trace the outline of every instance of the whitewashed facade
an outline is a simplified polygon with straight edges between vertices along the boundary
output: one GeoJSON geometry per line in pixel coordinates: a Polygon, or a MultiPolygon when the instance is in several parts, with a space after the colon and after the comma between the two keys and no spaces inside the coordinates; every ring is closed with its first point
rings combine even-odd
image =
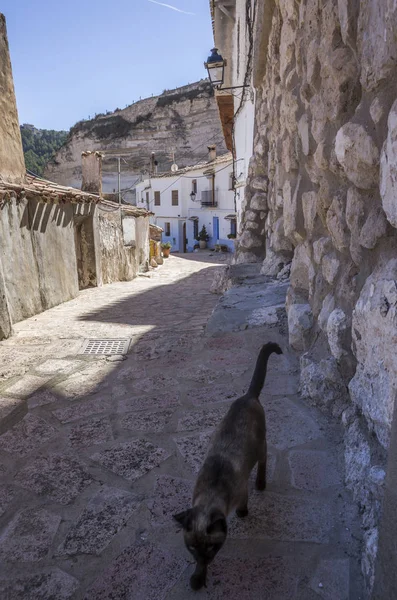
{"type": "Polygon", "coordinates": [[[207,246],[213,248],[217,243],[228,247],[229,251],[234,251],[234,241],[227,236],[236,234],[235,195],[233,189],[233,161],[230,153],[207,162],[173,172],[169,172],[154,176],[139,183],[136,188],[136,202],[138,207],[147,208],[156,215],[151,220],[163,229],[162,242],[171,242],[173,252],[192,252],[197,243],[196,236],[204,224],[210,239],[207,246]]]}
{"type": "Polygon", "coordinates": [[[210,2],[213,22],[214,43],[227,63],[225,68],[223,88],[235,88],[216,91],[216,96],[226,142],[228,147],[235,154],[235,172],[236,204],[238,229],[240,232],[241,217],[244,198],[244,190],[248,174],[250,160],[253,154],[254,125],[255,117],[255,90],[252,84],[252,66],[250,62],[252,54],[252,20],[254,15],[247,8],[247,2],[243,0],[236,0],[227,3],[227,8],[221,3],[210,2]],[[231,129],[233,123],[233,139],[231,129]]]}

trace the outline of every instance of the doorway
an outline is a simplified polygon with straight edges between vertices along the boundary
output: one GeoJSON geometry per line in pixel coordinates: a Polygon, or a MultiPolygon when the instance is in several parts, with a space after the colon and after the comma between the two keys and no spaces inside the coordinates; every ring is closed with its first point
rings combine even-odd
{"type": "Polygon", "coordinates": [[[214,245],[218,243],[219,239],[219,217],[213,217],[213,236],[214,240],[213,241],[214,245]]]}
{"type": "Polygon", "coordinates": [[[184,253],[188,252],[187,251],[187,247],[186,230],[186,222],[184,222],[182,228],[183,252],[184,253]]]}

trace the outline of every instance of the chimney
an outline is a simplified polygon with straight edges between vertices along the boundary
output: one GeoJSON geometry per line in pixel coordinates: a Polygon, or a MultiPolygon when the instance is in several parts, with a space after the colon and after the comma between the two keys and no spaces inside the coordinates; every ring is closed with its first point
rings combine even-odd
{"type": "Polygon", "coordinates": [[[87,192],[102,196],[102,161],[103,155],[99,152],[93,152],[87,151],[82,153],[82,183],[81,190],[87,192]]]}
{"type": "Polygon", "coordinates": [[[209,158],[209,162],[211,162],[215,160],[216,158],[216,145],[210,145],[209,147],[208,145],[209,158]]]}

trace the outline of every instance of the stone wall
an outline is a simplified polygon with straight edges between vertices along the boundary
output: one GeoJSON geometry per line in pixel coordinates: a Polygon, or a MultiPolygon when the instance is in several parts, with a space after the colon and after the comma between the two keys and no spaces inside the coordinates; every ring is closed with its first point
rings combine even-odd
{"type": "Polygon", "coordinates": [[[76,296],[78,292],[76,257],[74,242],[73,205],[40,204],[32,200],[19,202],[12,200],[3,205],[0,211],[0,258],[10,321],[15,323],[72,298],[76,296]]]}
{"type": "Polygon", "coordinates": [[[397,388],[397,200],[397,4],[389,0],[341,0],[330,2],[319,0],[265,0],[256,23],[254,69],[257,100],[254,150],[243,209],[243,228],[237,259],[241,262],[261,261],[267,248],[262,272],[275,275],[290,262],[291,276],[287,304],[291,346],[303,353],[301,383],[303,394],[328,410],[344,424],[346,445],[346,478],[363,510],[364,550],[362,566],[368,589],[373,585],[380,507],[393,411],[397,388]]]}
{"type": "Polygon", "coordinates": [[[16,104],[13,80],[5,21],[5,17],[0,12],[0,113],[1,117],[0,122],[0,161],[2,177],[8,181],[17,182],[22,182],[25,175],[25,166],[16,104]]]}
{"type": "MultiPolygon", "coordinates": [[[[122,217],[128,221],[132,219],[135,221],[135,244],[129,238],[125,241],[123,229],[120,223],[120,215],[118,211],[110,213],[102,213],[99,211],[98,219],[100,252],[101,274],[103,284],[112,283],[118,281],[129,281],[136,277],[140,270],[147,270],[149,262],[149,217],[122,217]]],[[[128,231],[132,228],[127,227],[128,231]]]]}

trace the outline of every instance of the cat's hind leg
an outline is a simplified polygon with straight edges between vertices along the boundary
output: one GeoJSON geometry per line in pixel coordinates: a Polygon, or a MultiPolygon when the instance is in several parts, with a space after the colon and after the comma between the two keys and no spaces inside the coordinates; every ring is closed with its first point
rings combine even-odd
{"type": "Polygon", "coordinates": [[[267,444],[265,439],[260,450],[258,460],[256,482],[256,489],[261,491],[266,489],[266,482],[267,460],[267,444]]]}

